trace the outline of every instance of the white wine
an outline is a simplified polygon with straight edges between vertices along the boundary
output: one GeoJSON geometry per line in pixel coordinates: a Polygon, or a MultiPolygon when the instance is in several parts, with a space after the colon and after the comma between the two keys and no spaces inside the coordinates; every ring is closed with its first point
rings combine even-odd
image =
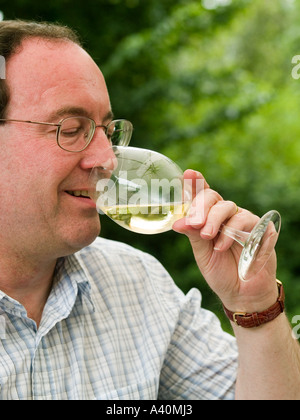
{"type": "Polygon", "coordinates": [[[114,221],[124,228],[137,233],[148,234],[154,234],[164,232],[170,230],[174,222],[185,216],[191,203],[185,203],[181,202],[179,203],[166,203],[162,205],[136,205],[122,205],[106,206],[108,207],[101,206],[101,210],[114,221]]]}
{"type": "Polygon", "coordinates": [[[154,151],[137,148],[117,146],[113,148],[117,162],[111,173],[95,167],[92,172],[91,179],[95,186],[96,193],[93,199],[96,203],[96,207],[99,213],[104,213],[120,226],[136,233],[149,234],[155,234],[171,230],[174,222],[185,216],[192,202],[193,185],[190,179],[185,180],[181,169],[175,163],[165,156],[154,151]]]}

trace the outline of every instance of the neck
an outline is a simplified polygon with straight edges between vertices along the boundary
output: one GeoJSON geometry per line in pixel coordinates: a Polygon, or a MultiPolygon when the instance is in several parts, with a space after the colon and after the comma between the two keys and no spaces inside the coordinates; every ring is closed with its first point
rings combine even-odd
{"type": "Polygon", "coordinates": [[[48,261],[36,261],[22,260],[20,255],[8,258],[6,254],[6,258],[0,258],[0,290],[23,305],[27,312],[28,317],[34,320],[39,327],[43,310],[51,290],[54,270],[55,268],[56,260],[48,261]]]}

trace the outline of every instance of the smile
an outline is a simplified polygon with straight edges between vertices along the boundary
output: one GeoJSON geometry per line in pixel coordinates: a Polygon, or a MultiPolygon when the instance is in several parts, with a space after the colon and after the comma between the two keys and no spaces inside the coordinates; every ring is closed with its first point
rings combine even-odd
{"type": "Polygon", "coordinates": [[[73,191],[67,191],[65,192],[72,196],[78,197],[89,198],[90,200],[90,195],[88,191],[86,190],[77,190],[73,191]]]}

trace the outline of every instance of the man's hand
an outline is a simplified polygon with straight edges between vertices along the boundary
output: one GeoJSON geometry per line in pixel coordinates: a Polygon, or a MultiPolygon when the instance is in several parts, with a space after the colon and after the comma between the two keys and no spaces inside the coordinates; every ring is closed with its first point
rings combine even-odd
{"type": "Polygon", "coordinates": [[[184,173],[185,179],[192,180],[194,196],[194,200],[188,216],[174,223],[173,230],[184,234],[189,238],[198,267],[209,285],[227,308],[233,311],[254,312],[264,311],[274,303],[278,296],[278,290],[276,284],[276,256],[274,251],[263,269],[250,281],[246,283],[240,280],[238,274],[238,265],[242,247],[237,242],[220,232],[223,224],[242,231],[250,232],[260,219],[249,211],[239,208],[234,202],[224,200],[216,191],[212,190],[199,172],[188,170],[184,173]],[[203,187],[200,191],[196,191],[196,184],[199,185],[199,180],[202,180],[201,184],[203,187]]]}

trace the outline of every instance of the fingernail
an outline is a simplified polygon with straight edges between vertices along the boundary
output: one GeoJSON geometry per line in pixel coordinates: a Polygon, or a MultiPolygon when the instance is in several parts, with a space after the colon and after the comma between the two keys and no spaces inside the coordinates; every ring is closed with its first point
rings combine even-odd
{"type": "Polygon", "coordinates": [[[218,241],[215,246],[214,249],[216,251],[220,251],[222,250],[223,242],[224,241],[218,241]]]}
{"type": "Polygon", "coordinates": [[[203,218],[201,213],[193,206],[192,206],[189,212],[188,221],[191,225],[199,225],[203,224],[203,218]]]}
{"type": "Polygon", "coordinates": [[[203,224],[202,219],[203,218],[195,217],[190,217],[192,218],[187,218],[187,223],[192,226],[201,225],[203,224]]]}
{"type": "Polygon", "coordinates": [[[213,226],[210,224],[206,224],[202,231],[201,232],[201,236],[204,236],[209,238],[212,237],[213,231],[213,226]]]}

